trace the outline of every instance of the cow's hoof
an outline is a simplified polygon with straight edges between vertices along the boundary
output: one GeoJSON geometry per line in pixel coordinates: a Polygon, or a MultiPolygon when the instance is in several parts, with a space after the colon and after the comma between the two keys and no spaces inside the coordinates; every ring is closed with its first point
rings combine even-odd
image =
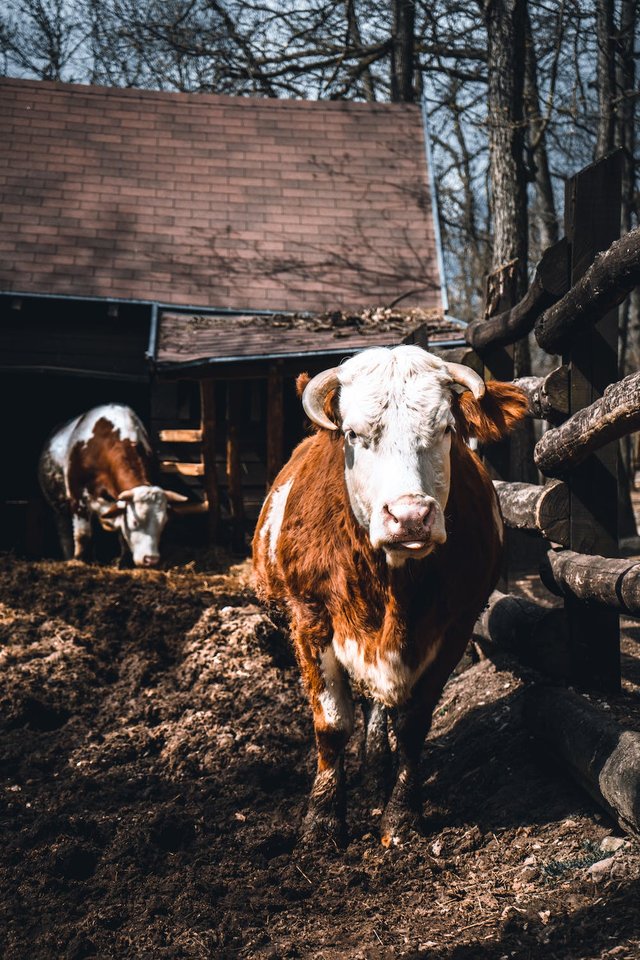
{"type": "Polygon", "coordinates": [[[324,813],[310,810],[304,819],[300,833],[300,842],[305,846],[326,848],[343,849],[347,844],[347,830],[345,821],[339,817],[324,813]]]}
{"type": "Polygon", "coordinates": [[[380,827],[382,845],[387,848],[396,847],[404,847],[412,845],[415,841],[424,836],[424,825],[421,813],[413,809],[405,807],[400,807],[393,805],[386,808],[380,827]]]}

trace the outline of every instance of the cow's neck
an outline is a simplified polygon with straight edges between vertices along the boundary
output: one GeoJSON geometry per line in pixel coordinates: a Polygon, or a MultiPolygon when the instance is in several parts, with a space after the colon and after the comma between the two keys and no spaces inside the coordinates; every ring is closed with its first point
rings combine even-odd
{"type": "Polygon", "coordinates": [[[113,450],[108,462],[105,479],[105,486],[110,487],[109,492],[114,498],[122,491],[138,486],[149,484],[149,480],[146,459],[138,446],[127,441],[123,441],[121,446],[113,450]]]}

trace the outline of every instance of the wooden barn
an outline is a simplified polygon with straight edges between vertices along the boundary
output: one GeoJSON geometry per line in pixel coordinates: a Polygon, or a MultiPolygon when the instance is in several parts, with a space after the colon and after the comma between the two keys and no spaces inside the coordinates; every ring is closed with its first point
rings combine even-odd
{"type": "Polygon", "coordinates": [[[420,108],[412,105],[276,100],[168,93],[4,79],[0,81],[3,162],[0,177],[0,356],[3,433],[8,456],[0,494],[0,545],[36,554],[48,548],[42,534],[44,508],[37,485],[36,464],[43,441],[54,426],[102,401],[130,403],[150,427],[164,484],[188,492],[201,531],[241,543],[255,516],[267,484],[305,429],[294,397],[295,374],[306,369],[313,373],[366,346],[411,341],[461,345],[461,327],[444,316],[437,228],[433,215],[424,124],[420,108]]]}

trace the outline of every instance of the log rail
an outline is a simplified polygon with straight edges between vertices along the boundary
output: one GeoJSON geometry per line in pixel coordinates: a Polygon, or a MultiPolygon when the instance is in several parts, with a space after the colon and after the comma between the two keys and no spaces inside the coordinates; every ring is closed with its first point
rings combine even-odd
{"type": "Polygon", "coordinates": [[[539,346],[549,354],[561,356],[561,364],[545,377],[525,377],[514,381],[528,397],[528,415],[550,425],[535,447],[534,461],[545,483],[529,484],[493,480],[506,525],[547,539],[551,546],[539,570],[543,585],[564,602],[554,606],[495,591],[473,630],[476,642],[490,657],[500,650],[539,675],[527,691],[524,718],[534,736],[623,828],[640,836],[640,733],[617,727],[596,704],[560,686],[544,686],[543,677],[595,696],[615,695],[620,689],[619,614],[640,618],[640,560],[617,558],[617,440],[640,429],[640,371],[617,381],[617,307],[640,282],[640,227],[619,237],[620,154],[612,154],[568,180],[565,202],[566,239],[545,251],[526,296],[511,309],[469,324],[465,337],[482,359],[486,352],[515,343],[534,330],[539,346]]]}

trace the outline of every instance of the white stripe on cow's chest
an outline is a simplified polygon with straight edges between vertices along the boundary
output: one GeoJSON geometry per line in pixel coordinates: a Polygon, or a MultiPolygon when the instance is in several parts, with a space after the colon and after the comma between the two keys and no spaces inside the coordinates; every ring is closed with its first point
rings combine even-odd
{"type": "Polygon", "coordinates": [[[364,648],[355,639],[333,637],[333,648],[338,660],[354,680],[364,685],[373,697],[388,707],[399,706],[406,702],[415,684],[424,671],[434,659],[440,646],[440,640],[435,641],[428,649],[421,663],[414,669],[407,664],[398,650],[376,651],[374,658],[370,660],[365,659],[364,648]]]}

